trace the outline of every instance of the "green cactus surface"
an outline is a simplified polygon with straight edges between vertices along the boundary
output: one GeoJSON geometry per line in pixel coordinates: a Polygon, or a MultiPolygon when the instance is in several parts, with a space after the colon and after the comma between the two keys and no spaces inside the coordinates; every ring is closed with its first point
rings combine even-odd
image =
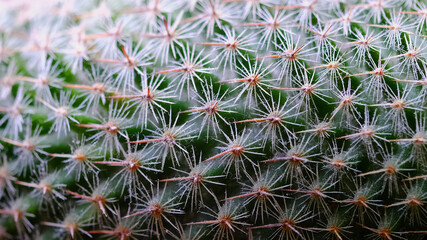
{"type": "Polygon", "coordinates": [[[108,239],[112,240],[165,239],[187,240],[280,239],[345,239],[421,240],[427,237],[427,1],[421,0],[0,0],[0,239],[108,239]]]}

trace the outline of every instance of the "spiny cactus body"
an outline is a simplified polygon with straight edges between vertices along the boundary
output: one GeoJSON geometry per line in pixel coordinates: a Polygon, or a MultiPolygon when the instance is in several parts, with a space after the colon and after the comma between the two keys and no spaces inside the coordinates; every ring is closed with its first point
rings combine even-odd
{"type": "Polygon", "coordinates": [[[0,239],[363,239],[423,239],[427,233],[427,146],[426,111],[427,97],[427,3],[420,0],[123,0],[62,1],[58,0],[6,1],[0,3],[0,239]]]}

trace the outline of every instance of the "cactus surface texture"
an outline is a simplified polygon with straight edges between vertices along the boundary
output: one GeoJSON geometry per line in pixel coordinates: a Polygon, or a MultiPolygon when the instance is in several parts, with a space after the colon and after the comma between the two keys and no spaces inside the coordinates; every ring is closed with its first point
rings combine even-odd
{"type": "Polygon", "coordinates": [[[385,239],[427,239],[427,2],[423,0],[0,0],[0,239],[111,239],[126,240],[149,239],[215,240],[246,239],[385,239]]]}

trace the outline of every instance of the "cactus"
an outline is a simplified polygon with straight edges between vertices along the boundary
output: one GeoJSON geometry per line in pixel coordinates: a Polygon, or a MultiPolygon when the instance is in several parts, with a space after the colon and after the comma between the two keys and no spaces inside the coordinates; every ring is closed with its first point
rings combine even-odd
{"type": "Polygon", "coordinates": [[[427,145],[426,112],[427,96],[427,3],[420,0],[164,0],[85,1],[18,0],[0,2],[0,239],[362,239],[424,239],[427,233],[427,145]]]}

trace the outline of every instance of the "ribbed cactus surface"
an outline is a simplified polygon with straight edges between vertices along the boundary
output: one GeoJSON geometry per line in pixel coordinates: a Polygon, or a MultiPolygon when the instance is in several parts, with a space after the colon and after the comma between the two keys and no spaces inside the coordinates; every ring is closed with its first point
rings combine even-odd
{"type": "Polygon", "coordinates": [[[78,0],[0,0],[0,239],[215,239],[424,239],[427,233],[427,32],[427,3],[421,0],[78,0]]]}

